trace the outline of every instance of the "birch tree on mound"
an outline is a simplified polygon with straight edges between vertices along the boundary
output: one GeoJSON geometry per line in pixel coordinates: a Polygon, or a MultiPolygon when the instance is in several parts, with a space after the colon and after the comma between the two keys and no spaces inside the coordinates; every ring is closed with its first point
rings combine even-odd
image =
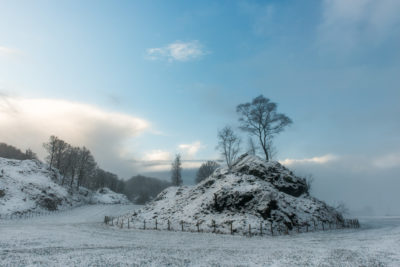
{"type": "Polygon", "coordinates": [[[239,116],[240,129],[253,135],[257,138],[267,161],[269,161],[271,157],[271,146],[273,137],[284,130],[286,126],[290,125],[292,121],[289,117],[284,114],[277,112],[277,104],[264,97],[263,94],[253,99],[251,103],[246,103],[238,105],[236,110],[239,116]]]}

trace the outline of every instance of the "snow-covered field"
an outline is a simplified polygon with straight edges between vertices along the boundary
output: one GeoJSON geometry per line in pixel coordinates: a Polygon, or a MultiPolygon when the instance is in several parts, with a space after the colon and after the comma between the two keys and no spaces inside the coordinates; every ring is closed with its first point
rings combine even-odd
{"type": "Polygon", "coordinates": [[[105,214],[116,216],[139,207],[132,205],[90,205],[52,215],[15,221],[0,221],[0,266],[163,266],[167,265],[190,266],[337,266],[400,266],[400,217],[362,218],[362,229],[339,230],[271,237],[254,237],[250,238],[241,236],[219,235],[208,233],[169,232],[165,231],[121,229],[106,226],[102,223],[105,214]]]}

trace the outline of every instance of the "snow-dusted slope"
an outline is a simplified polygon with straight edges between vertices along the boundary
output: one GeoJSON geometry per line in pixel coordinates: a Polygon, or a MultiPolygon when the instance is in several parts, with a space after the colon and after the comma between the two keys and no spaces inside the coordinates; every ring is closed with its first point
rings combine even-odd
{"type": "Polygon", "coordinates": [[[94,193],[86,188],[80,188],[79,191],[70,192],[64,187],[59,184],[60,179],[60,175],[56,169],[49,170],[47,165],[35,160],[16,160],[0,158],[0,215],[11,214],[22,214],[28,212],[38,212],[50,210],[57,210],[92,203],[102,203],[106,204],[119,203],[127,203],[126,197],[115,193],[108,189],[100,190],[94,193]]]}
{"type": "Polygon", "coordinates": [[[245,154],[238,159],[230,170],[226,168],[217,169],[210,177],[193,187],[171,187],[160,193],[156,199],[142,209],[126,216],[130,216],[133,222],[151,221],[156,219],[161,223],[169,220],[171,224],[179,225],[182,221],[193,228],[197,222],[203,222],[201,229],[206,230],[212,228],[214,219],[218,231],[225,232],[229,231],[231,222],[233,222],[233,228],[238,232],[247,232],[249,223],[253,226],[256,233],[261,223],[270,229],[271,225],[275,230],[298,227],[314,226],[314,222],[320,225],[324,223],[341,224],[343,220],[342,216],[332,208],[308,194],[305,180],[296,176],[289,170],[277,162],[267,162],[258,157],[245,154]]]}
{"type": "Polygon", "coordinates": [[[118,193],[113,192],[113,191],[108,188],[101,188],[94,192],[90,202],[93,204],[126,204],[130,203],[126,196],[118,193]]]}

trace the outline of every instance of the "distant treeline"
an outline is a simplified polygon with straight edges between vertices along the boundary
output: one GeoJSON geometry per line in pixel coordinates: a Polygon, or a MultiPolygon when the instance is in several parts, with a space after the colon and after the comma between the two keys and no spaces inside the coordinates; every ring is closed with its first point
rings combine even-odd
{"type": "MultiPolygon", "coordinates": [[[[105,187],[109,188],[115,192],[124,194],[132,201],[138,204],[143,204],[156,197],[162,190],[171,185],[169,182],[164,181],[154,178],[139,175],[133,177],[126,181],[122,180],[115,174],[104,170],[99,167],[89,149],[85,147],[75,147],[62,140],[55,136],[51,136],[48,142],[44,143],[43,145],[47,152],[46,161],[49,165],[49,168],[54,168],[58,169],[61,175],[60,183],[64,186],[69,188],[73,191],[81,186],[94,190],[105,187]]],[[[4,143],[0,143],[0,157],[11,159],[23,160],[30,159],[38,159],[35,153],[28,149],[24,154],[20,149],[4,143]]]]}
{"type": "Polygon", "coordinates": [[[125,188],[124,192],[130,200],[138,204],[143,204],[156,197],[163,190],[171,185],[169,182],[159,180],[159,179],[139,175],[134,176],[125,182],[125,188]]]}
{"type": "Polygon", "coordinates": [[[0,157],[11,159],[23,160],[28,159],[37,159],[37,155],[30,149],[28,149],[24,152],[23,152],[19,149],[13,146],[5,144],[6,143],[0,143],[0,157]]]}

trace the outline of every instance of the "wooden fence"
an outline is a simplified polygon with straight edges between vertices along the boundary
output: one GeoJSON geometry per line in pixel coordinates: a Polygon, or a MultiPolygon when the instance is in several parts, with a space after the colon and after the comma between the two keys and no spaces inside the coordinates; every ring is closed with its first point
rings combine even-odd
{"type": "Polygon", "coordinates": [[[271,236],[278,235],[287,235],[293,233],[302,233],[307,232],[351,228],[359,228],[360,226],[358,219],[346,219],[341,222],[320,222],[314,221],[295,226],[290,229],[288,225],[281,223],[274,223],[262,221],[257,225],[245,224],[237,224],[233,221],[229,221],[222,224],[217,224],[215,220],[210,221],[208,225],[205,221],[199,221],[195,223],[190,223],[182,221],[173,223],[169,220],[161,222],[157,219],[149,221],[144,220],[139,222],[138,220],[117,217],[105,216],[104,221],[106,225],[118,227],[122,229],[159,230],[191,232],[205,232],[221,234],[239,234],[248,236],[252,236],[256,235],[260,236],[267,235],[271,236]]]}

